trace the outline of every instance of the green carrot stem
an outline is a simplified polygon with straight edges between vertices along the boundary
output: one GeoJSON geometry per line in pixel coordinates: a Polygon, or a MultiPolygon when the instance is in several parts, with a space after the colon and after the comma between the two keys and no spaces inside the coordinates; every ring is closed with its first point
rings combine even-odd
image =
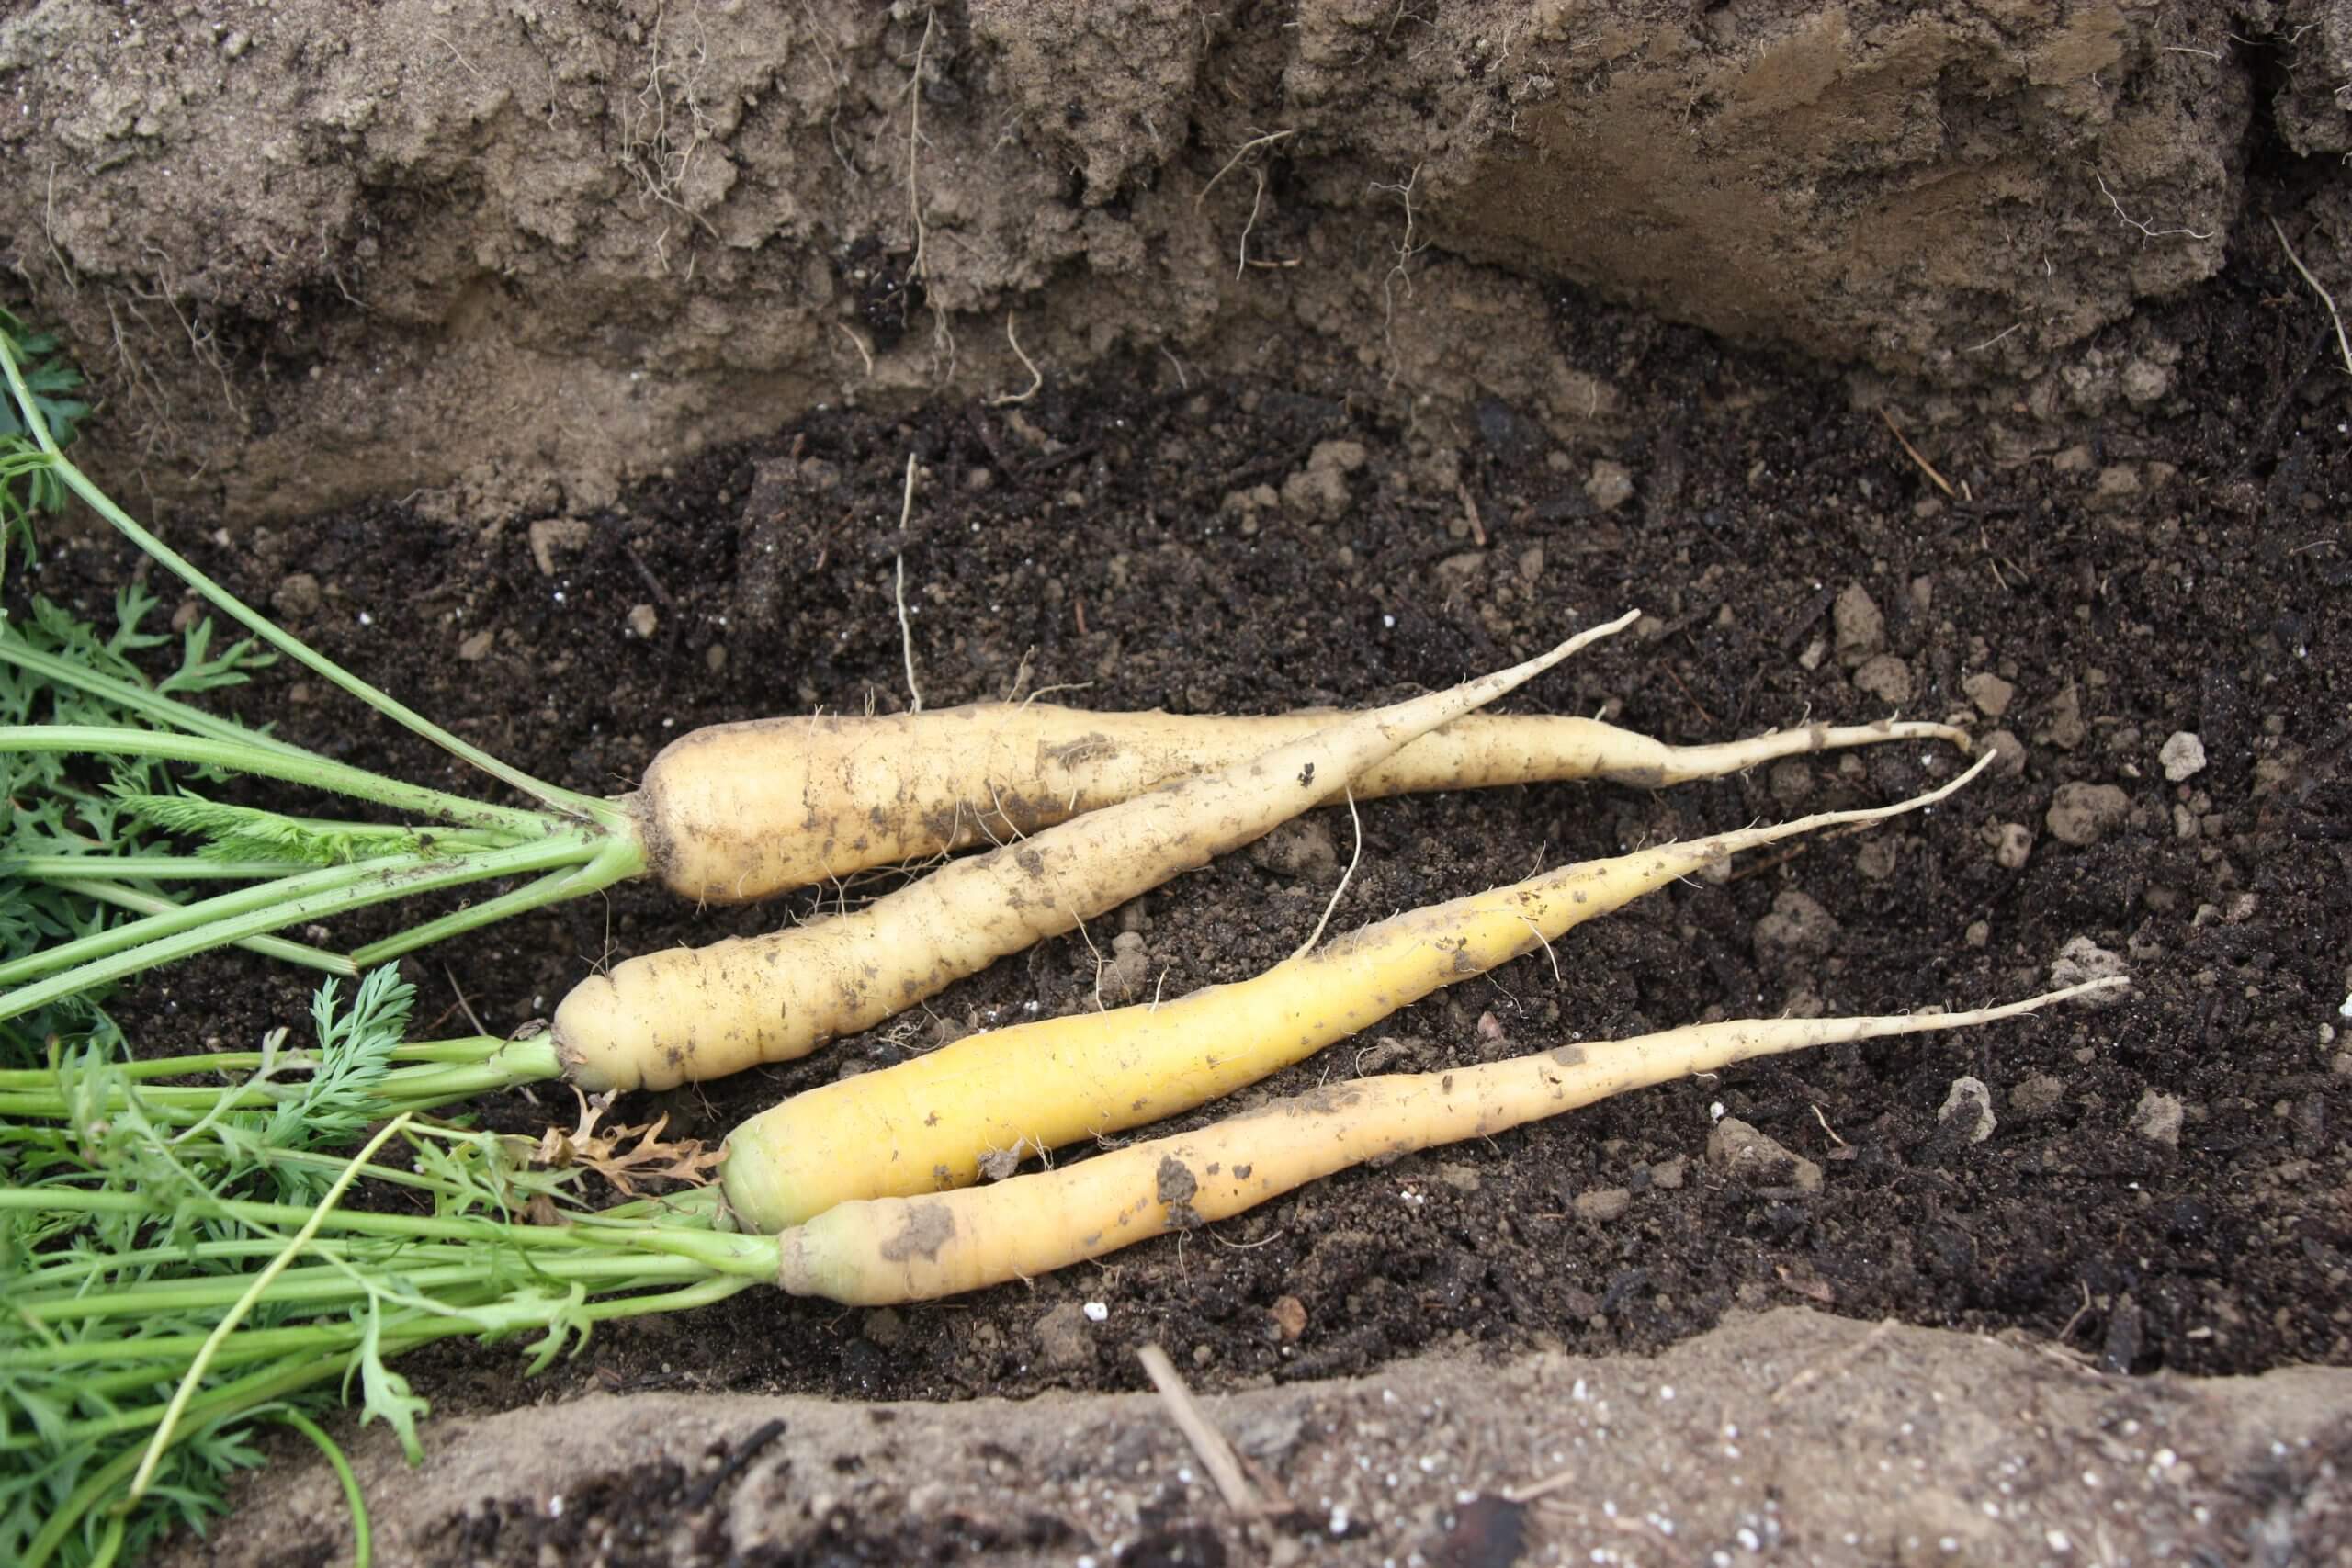
{"type": "MultiPolygon", "coordinates": [[[[347,978],[357,979],[362,967],[345,955],[274,936],[255,936],[238,942],[235,945],[261,955],[347,978]]],[[[164,896],[107,881],[85,878],[60,878],[53,885],[62,889],[95,900],[149,915],[164,914],[184,907],[164,896]]]]}
{"type": "MultiPolygon", "coordinates": [[[[471,1042],[438,1043],[443,1048],[463,1044],[474,1049],[395,1066],[371,1090],[386,1113],[422,1112],[491,1092],[561,1077],[561,1066],[549,1036],[511,1041],[481,1036],[471,1042]]],[[[180,1123],[220,1109],[277,1104],[306,1093],[304,1077],[280,1076],[262,1084],[146,1086],[135,1091],[140,1109],[159,1122],[180,1123]]],[[[71,1099],[63,1092],[53,1068],[0,1071],[0,1118],[59,1121],[90,1109],[107,1115],[127,1108],[133,1097],[119,1087],[96,1104],[71,1099]]],[[[124,1066],[130,1079],[260,1070],[262,1054],[250,1052],[141,1060],[124,1066]]],[[[306,1074],[319,1065],[315,1052],[281,1052],[274,1063],[279,1075],[306,1074]]]]}
{"type": "Polygon", "coordinates": [[[354,1568],[372,1568],[372,1529],[364,1495],[345,1452],[314,1422],[291,1406],[266,1413],[267,1418],[286,1425],[311,1441],[326,1460],[342,1487],[354,1529],[354,1568]]]}
{"type": "Polygon", "coordinates": [[[597,829],[580,829],[504,850],[454,857],[373,861],[338,867],[184,907],[178,915],[158,916],[24,958],[0,970],[13,970],[40,959],[43,971],[54,965],[53,955],[127,931],[168,933],[0,995],[0,1021],[51,1004],[61,998],[254,935],[401,897],[481,880],[587,862],[605,877],[588,885],[601,887],[623,874],[613,868],[629,862],[633,847],[597,842],[597,829]],[[213,906],[277,889],[280,898],[226,919],[215,918],[213,906]],[[290,898],[283,895],[297,884],[314,889],[290,898]]]}
{"type": "Polygon", "coordinates": [[[520,839],[561,831],[562,824],[537,812],[494,805],[411,784],[308,753],[256,744],[247,739],[228,739],[115,727],[48,725],[0,727],[0,750],[140,756],[223,768],[304,785],[473,828],[493,829],[520,839]]]}
{"type": "Polygon", "coordinates": [[[389,868],[413,863],[409,858],[387,857],[378,860],[308,870],[269,883],[235,889],[22,955],[0,964],[0,986],[13,986],[51,972],[75,967],[171,936],[310,896],[355,885],[389,868]]]}
{"type": "Polygon", "coordinates": [[[0,634],[0,660],[24,669],[56,684],[72,687],[102,697],[113,705],[149,718],[164,728],[192,735],[275,750],[289,756],[313,758],[318,755],[303,748],[158,693],[137,682],[109,675],[62,657],[31,648],[19,637],[0,634]]]}
{"type": "MultiPolygon", "coordinates": [[[[718,1259],[752,1278],[773,1279],[777,1250],[773,1237],[726,1236],[734,1247],[704,1246],[683,1235],[662,1241],[650,1233],[630,1237],[628,1245],[606,1251],[548,1249],[548,1256],[532,1258],[532,1269],[550,1280],[613,1289],[694,1280],[709,1277],[718,1259]],[[770,1265],[763,1275],[758,1270],[763,1258],[770,1265]]],[[[232,1306],[251,1286],[252,1280],[225,1276],[185,1280],[151,1280],[122,1286],[100,1295],[56,1292],[11,1303],[21,1318],[32,1322],[85,1322],[119,1317],[232,1306]]],[[[323,1265],[284,1269],[269,1278],[266,1300],[273,1304],[313,1307],[365,1298],[368,1291],[339,1268],[323,1265]]],[[[404,1284],[424,1293],[480,1279],[483,1268],[478,1258],[401,1273],[404,1284]]]]}
{"type": "Polygon", "coordinates": [[[348,1162],[316,1209],[272,1260],[232,1299],[229,1311],[211,1330],[175,1390],[151,1439],[130,1488],[129,1500],[135,1503],[145,1495],[157,1464],[173,1441],[174,1434],[188,1404],[201,1386],[205,1368],[220,1345],[288,1269],[381,1146],[400,1134],[407,1127],[409,1117],[396,1116],[375,1134],[348,1162]]]}
{"type": "Polygon", "coordinates": [[[27,426],[49,459],[51,471],[119,532],[254,634],[379,712],[485,773],[564,813],[616,825],[618,809],[606,802],[557,788],[516,769],[439,727],[286,632],[226,591],[129,515],[60,450],[25,382],[11,344],[0,333],[0,363],[27,426]]]}
{"type": "Polygon", "coordinates": [[[206,857],[156,854],[107,855],[92,853],[0,858],[0,876],[13,876],[30,881],[51,882],[95,875],[126,877],[146,880],[259,880],[292,874],[314,868],[311,863],[289,861],[226,861],[206,857]]]}
{"type": "MultiPolygon", "coordinates": [[[[143,1056],[117,1063],[113,1070],[134,1081],[210,1073],[254,1072],[264,1065],[264,1054],[257,1051],[223,1051],[165,1056],[143,1056]]],[[[471,1036],[437,1041],[407,1043],[393,1048],[390,1058],[396,1063],[477,1065],[510,1047],[526,1043],[491,1036],[471,1036]]],[[[0,1069],[0,1092],[32,1092],[55,1086],[54,1067],[0,1069]]],[[[322,1063],[318,1051],[299,1047],[276,1052],[273,1058],[281,1071],[308,1070],[322,1063]]]]}
{"type": "Polygon", "coordinates": [[[645,852],[634,837],[609,839],[589,857],[560,863],[557,869],[522,887],[412,928],[354,951],[353,962],[363,969],[451,937],[556,903],[587,896],[644,874],[645,852]]]}

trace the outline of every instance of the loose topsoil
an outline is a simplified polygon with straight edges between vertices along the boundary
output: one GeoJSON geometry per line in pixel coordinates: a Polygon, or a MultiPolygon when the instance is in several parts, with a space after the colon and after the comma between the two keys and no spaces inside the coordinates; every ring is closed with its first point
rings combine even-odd
{"type": "MultiPolygon", "coordinates": [[[[2022,1333],[2115,1372],[2238,1373],[2352,1359],[2352,1056],[2335,1034],[2352,957],[2346,376],[2315,301],[2252,223],[2221,278],[2138,321],[2179,354],[2146,407],[2071,431],[1994,421],[1941,428],[1892,407],[1918,457],[1838,381],[1569,293],[1520,327],[1611,372],[1633,400],[1622,442],[1564,447],[1521,410],[1489,402],[1460,424],[1398,428],[1336,397],[1193,378],[1158,355],[1008,405],[814,414],[758,446],[711,453],[589,520],[436,514],[391,502],[238,534],[198,515],[164,518],[166,534],[323,650],[495,753],[572,788],[621,792],[666,739],[716,719],[907,704],[891,567],[903,555],[917,678],[930,706],[1053,687],[1079,705],[1251,712],[1386,699],[1500,665],[1630,606],[1649,617],[1507,705],[1591,714],[1678,742],[1901,713],[2008,732],[2006,760],[1948,807],[1673,886],[1501,972],[1457,986],[1245,1099],[1362,1071],[1434,1067],[1715,1017],[1971,1006],[2034,991],[2078,938],[2129,965],[2130,999],[1962,1034],[1817,1052],[1643,1092],[1534,1128],[1335,1178],[1248,1217],[1046,1279],[933,1306],[865,1313],[755,1292],[707,1315],[617,1326],[533,1383],[510,1347],[437,1349],[408,1369],[443,1414],[641,1389],[935,1399],[1142,1387],[1133,1348],[1157,1340],[1204,1392],[1368,1371],[1419,1352],[1660,1352],[1740,1310],[1807,1303],[1838,1315],[2022,1333]],[[1819,1189],[1751,1183],[1706,1159],[1716,1117],[1739,1117],[1823,1170],[1819,1189]],[[1965,1077],[1986,1085],[1993,1122],[1939,1110],[1965,1077]],[[910,515],[899,523],[908,455],[924,466],[910,515]]],[[[1663,793],[1567,784],[1365,804],[1361,864],[1332,918],[1337,927],[1661,839],[1907,795],[1953,773],[1956,753],[1907,744],[1801,760],[1663,793]]],[[[520,1025],[603,957],[773,927],[879,882],[759,908],[694,910],[643,886],[517,921],[411,961],[430,1033],[520,1025]]],[[[1093,945],[1133,931],[1166,995],[1248,976],[1293,951],[1353,852],[1347,813],[1329,811],[1100,922],[1093,945]]],[[[1094,1006],[1095,958],[1079,937],[1048,942],[806,1063],[630,1104],[709,1138],[778,1097],[989,1025],[1094,1006]]],[[[243,1043],[301,1008],[305,978],[224,955],[153,980],[128,1011],[154,1047],[243,1043]]],[[[467,784],[450,763],[282,668],[229,704],[314,747],[423,781],[467,784]]],[[[95,615],[130,562],[109,540],[53,541],[35,584],[95,615]]],[[[447,1560],[528,1562],[574,1539],[537,1513],[444,1540],[447,1560]]],[[[571,1120],[569,1092],[547,1087],[484,1107],[503,1127],[571,1120]]]]}

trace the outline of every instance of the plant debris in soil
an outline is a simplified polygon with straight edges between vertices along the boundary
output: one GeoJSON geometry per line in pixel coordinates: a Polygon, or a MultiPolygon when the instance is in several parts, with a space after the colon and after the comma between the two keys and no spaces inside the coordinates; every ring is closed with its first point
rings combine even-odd
{"type": "MultiPolygon", "coordinates": [[[[698,1317],[627,1324],[529,1386],[510,1347],[441,1347],[407,1369],[444,1410],[496,1408],[556,1393],[662,1387],[925,1399],[1139,1386],[1134,1346],[1164,1343],[1203,1390],[1358,1372],[1426,1348],[1656,1351],[1741,1308],[1806,1303],[1842,1315],[2029,1333],[2117,1371],[2225,1373],[2352,1359],[2352,1057],[2333,1033],[2352,954],[2345,389],[2322,321],[2271,250],[2250,243],[2221,280],[2134,322],[2179,348],[2169,397],[2074,432],[1893,412],[1951,496],[1837,381],[1567,293],[1541,331],[1642,392],[1613,446],[1566,447],[1510,406],[1413,428],[1264,382],[1182,386],[1165,361],[1139,361],[1014,406],[815,413],[758,447],[706,454],[596,517],[463,516],[382,502],[288,527],[163,518],[166,535],[324,651],[511,762],[574,788],[620,792],[662,743],[699,723],[907,703],[892,564],[903,556],[913,652],[929,706],[1057,687],[1079,705],[1240,712],[1385,700],[1496,666],[1629,606],[1649,618],[1512,699],[1700,742],[1800,722],[1959,715],[2014,754],[1948,807],[1672,887],[1534,957],[1440,995],[1253,1092],[1276,1096],[1358,1071],[1426,1069],[1718,1016],[1972,1005],[2027,995],[2061,963],[2123,962],[2136,979],[2128,1001],[1959,1035],[1835,1048],[1645,1091],[1541,1126],[1338,1177],[1243,1219],[1033,1282],[926,1307],[861,1312],[757,1292],[698,1317]],[[1722,1119],[1742,1122],[1819,1171],[1753,1179],[1709,1160],[1722,1119]],[[907,456],[923,475],[901,527],[907,456]]],[[[1351,850],[1347,815],[1329,811],[1124,908],[1091,935],[1052,941],[804,1063],[619,1105],[613,1118],[707,1139],[782,1095],[1020,1017],[1094,1006],[1099,949],[1170,996],[1265,968],[1311,930],[1351,850]]],[[[1662,792],[1568,785],[1365,803],[1362,860],[1334,929],[1644,842],[1913,794],[1955,765],[1935,748],[1883,747],[1662,792]]],[[[518,1026],[605,958],[808,918],[880,880],[745,908],[695,910],[639,886],[411,958],[424,1032],[518,1026]]],[[[301,1008],[309,979],[228,953],[153,977],[119,1010],[152,1048],[245,1043],[301,1008]]],[[[302,743],[421,782],[460,783],[457,766],[283,666],[265,676],[302,743]]],[[[131,561],[108,539],[54,538],[33,584],[95,617],[131,561]]],[[[488,1102],[493,1124],[534,1134],[576,1115],[545,1089],[488,1102]]],[[[334,932],[356,944],[389,919],[372,911],[334,932]]]]}

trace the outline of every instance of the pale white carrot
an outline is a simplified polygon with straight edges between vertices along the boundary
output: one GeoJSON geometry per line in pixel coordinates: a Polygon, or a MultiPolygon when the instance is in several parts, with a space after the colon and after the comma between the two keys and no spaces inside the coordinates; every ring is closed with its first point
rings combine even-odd
{"type": "Polygon", "coordinates": [[[992,1156],[1056,1148],[1085,1137],[1147,1124],[1253,1083],[1439,989],[1545,947],[1577,926],[1728,856],[1824,828],[1880,820],[1936,804],[1967,783],[1992,760],[1990,755],[1939,789],[1892,806],[1826,813],[1560,867],[1511,886],[1398,915],[1295,956],[1245,982],[1207,988],[1173,1000],[1045,1020],[964,1038],[939,1050],[799,1094],[746,1122],[729,1135],[724,1176],[729,1204],[748,1226],[780,1231],[851,1199],[914,1195],[971,1184],[992,1156]]]}
{"type": "MultiPolygon", "coordinates": [[[[1231,765],[1340,723],[1347,714],[1320,710],[1266,716],[1178,716],[1160,712],[1098,713],[1035,703],[976,705],[910,715],[763,719],[708,727],[681,738],[659,753],[627,802],[654,876],[677,892],[709,904],[752,900],[881,865],[1020,837],[1180,777],[1231,765]]],[[[1674,746],[1596,720],[1572,716],[1469,715],[1410,742],[1356,780],[1355,797],[1557,781],[1598,780],[1650,787],[1732,773],[1785,756],[1890,741],[1933,740],[1968,746],[1965,732],[1940,724],[1888,720],[1856,726],[1813,725],[1720,744],[1674,746]]],[[[1317,798],[1336,802],[1347,780],[1329,776],[1317,798]]]]}
{"type": "Polygon", "coordinates": [[[634,957],[579,984],[559,1007],[552,1023],[556,1048],[573,1080],[593,1090],[662,1088],[798,1056],[829,1040],[869,1027],[1001,957],[1076,925],[1271,830],[1416,739],[1501,695],[1634,618],[1631,613],[1511,669],[1379,709],[1337,716],[1329,725],[1210,773],[1183,777],[980,855],[959,860],[852,913],[780,932],[634,957]]]}
{"type": "Polygon", "coordinates": [[[1763,1056],[1836,1043],[1979,1026],[2126,982],[2110,976],[2004,1006],[1958,1012],[1882,1017],[1748,1021],[1694,1025],[1626,1041],[1565,1046],[1537,1055],[1440,1072],[1346,1081],[1238,1115],[1195,1132],[1138,1144],[991,1185],[920,1197],[847,1201],[784,1234],[778,1281],[786,1292],[865,1305],[926,1300],[1043,1274],[1164,1234],[1224,1220],[1323,1176],[1363,1163],[1512,1129],[1616,1094],[1763,1056]]]}

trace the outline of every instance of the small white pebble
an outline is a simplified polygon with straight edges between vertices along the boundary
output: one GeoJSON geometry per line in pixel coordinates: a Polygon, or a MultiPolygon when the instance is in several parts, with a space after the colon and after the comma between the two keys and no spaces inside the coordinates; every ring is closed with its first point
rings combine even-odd
{"type": "Polygon", "coordinates": [[[1100,1323],[1106,1321],[1109,1314],[1108,1303],[1099,1301],[1091,1301],[1084,1303],[1082,1310],[1085,1316],[1091,1322],[1100,1323]]]}
{"type": "Polygon", "coordinates": [[[1946,1535],[1939,1538],[1939,1550],[1947,1554],[1956,1552],[1959,1549],[1959,1542],[1956,1537],[1946,1535]]]}
{"type": "Polygon", "coordinates": [[[1710,1122],[1720,1122],[1726,1113],[1726,1108],[1724,1102],[1718,1100],[1711,1103],[1709,1110],[1710,1122]]]}
{"type": "Polygon", "coordinates": [[[1750,1528],[1743,1526],[1736,1532],[1736,1539],[1741,1547],[1748,1552],[1755,1552],[1760,1550],[1761,1541],[1756,1531],[1750,1528]]]}
{"type": "Polygon", "coordinates": [[[561,1517],[566,1501],[561,1494],[551,1495],[548,1505],[548,1513],[550,1517],[561,1517]]]}
{"type": "Polygon", "coordinates": [[[2161,1468],[2170,1468],[2178,1462],[2178,1457],[2173,1449],[2167,1447],[2158,1450],[2153,1457],[2154,1464],[2161,1468]]]}
{"type": "Polygon", "coordinates": [[[2045,1535],[2045,1540],[2052,1551],[2062,1553],[2071,1551],[2071,1540],[2065,1531],[2054,1528],[2048,1530],[2045,1535]]]}
{"type": "Polygon", "coordinates": [[[1384,628],[1393,628],[1396,624],[1395,615],[1391,614],[1384,614],[1382,617],[1384,628]]]}
{"type": "Polygon", "coordinates": [[[1675,1391],[1672,1385],[1662,1385],[1658,1392],[1658,1396],[1661,1401],[1671,1402],[1675,1396],[1675,1391]]]}

